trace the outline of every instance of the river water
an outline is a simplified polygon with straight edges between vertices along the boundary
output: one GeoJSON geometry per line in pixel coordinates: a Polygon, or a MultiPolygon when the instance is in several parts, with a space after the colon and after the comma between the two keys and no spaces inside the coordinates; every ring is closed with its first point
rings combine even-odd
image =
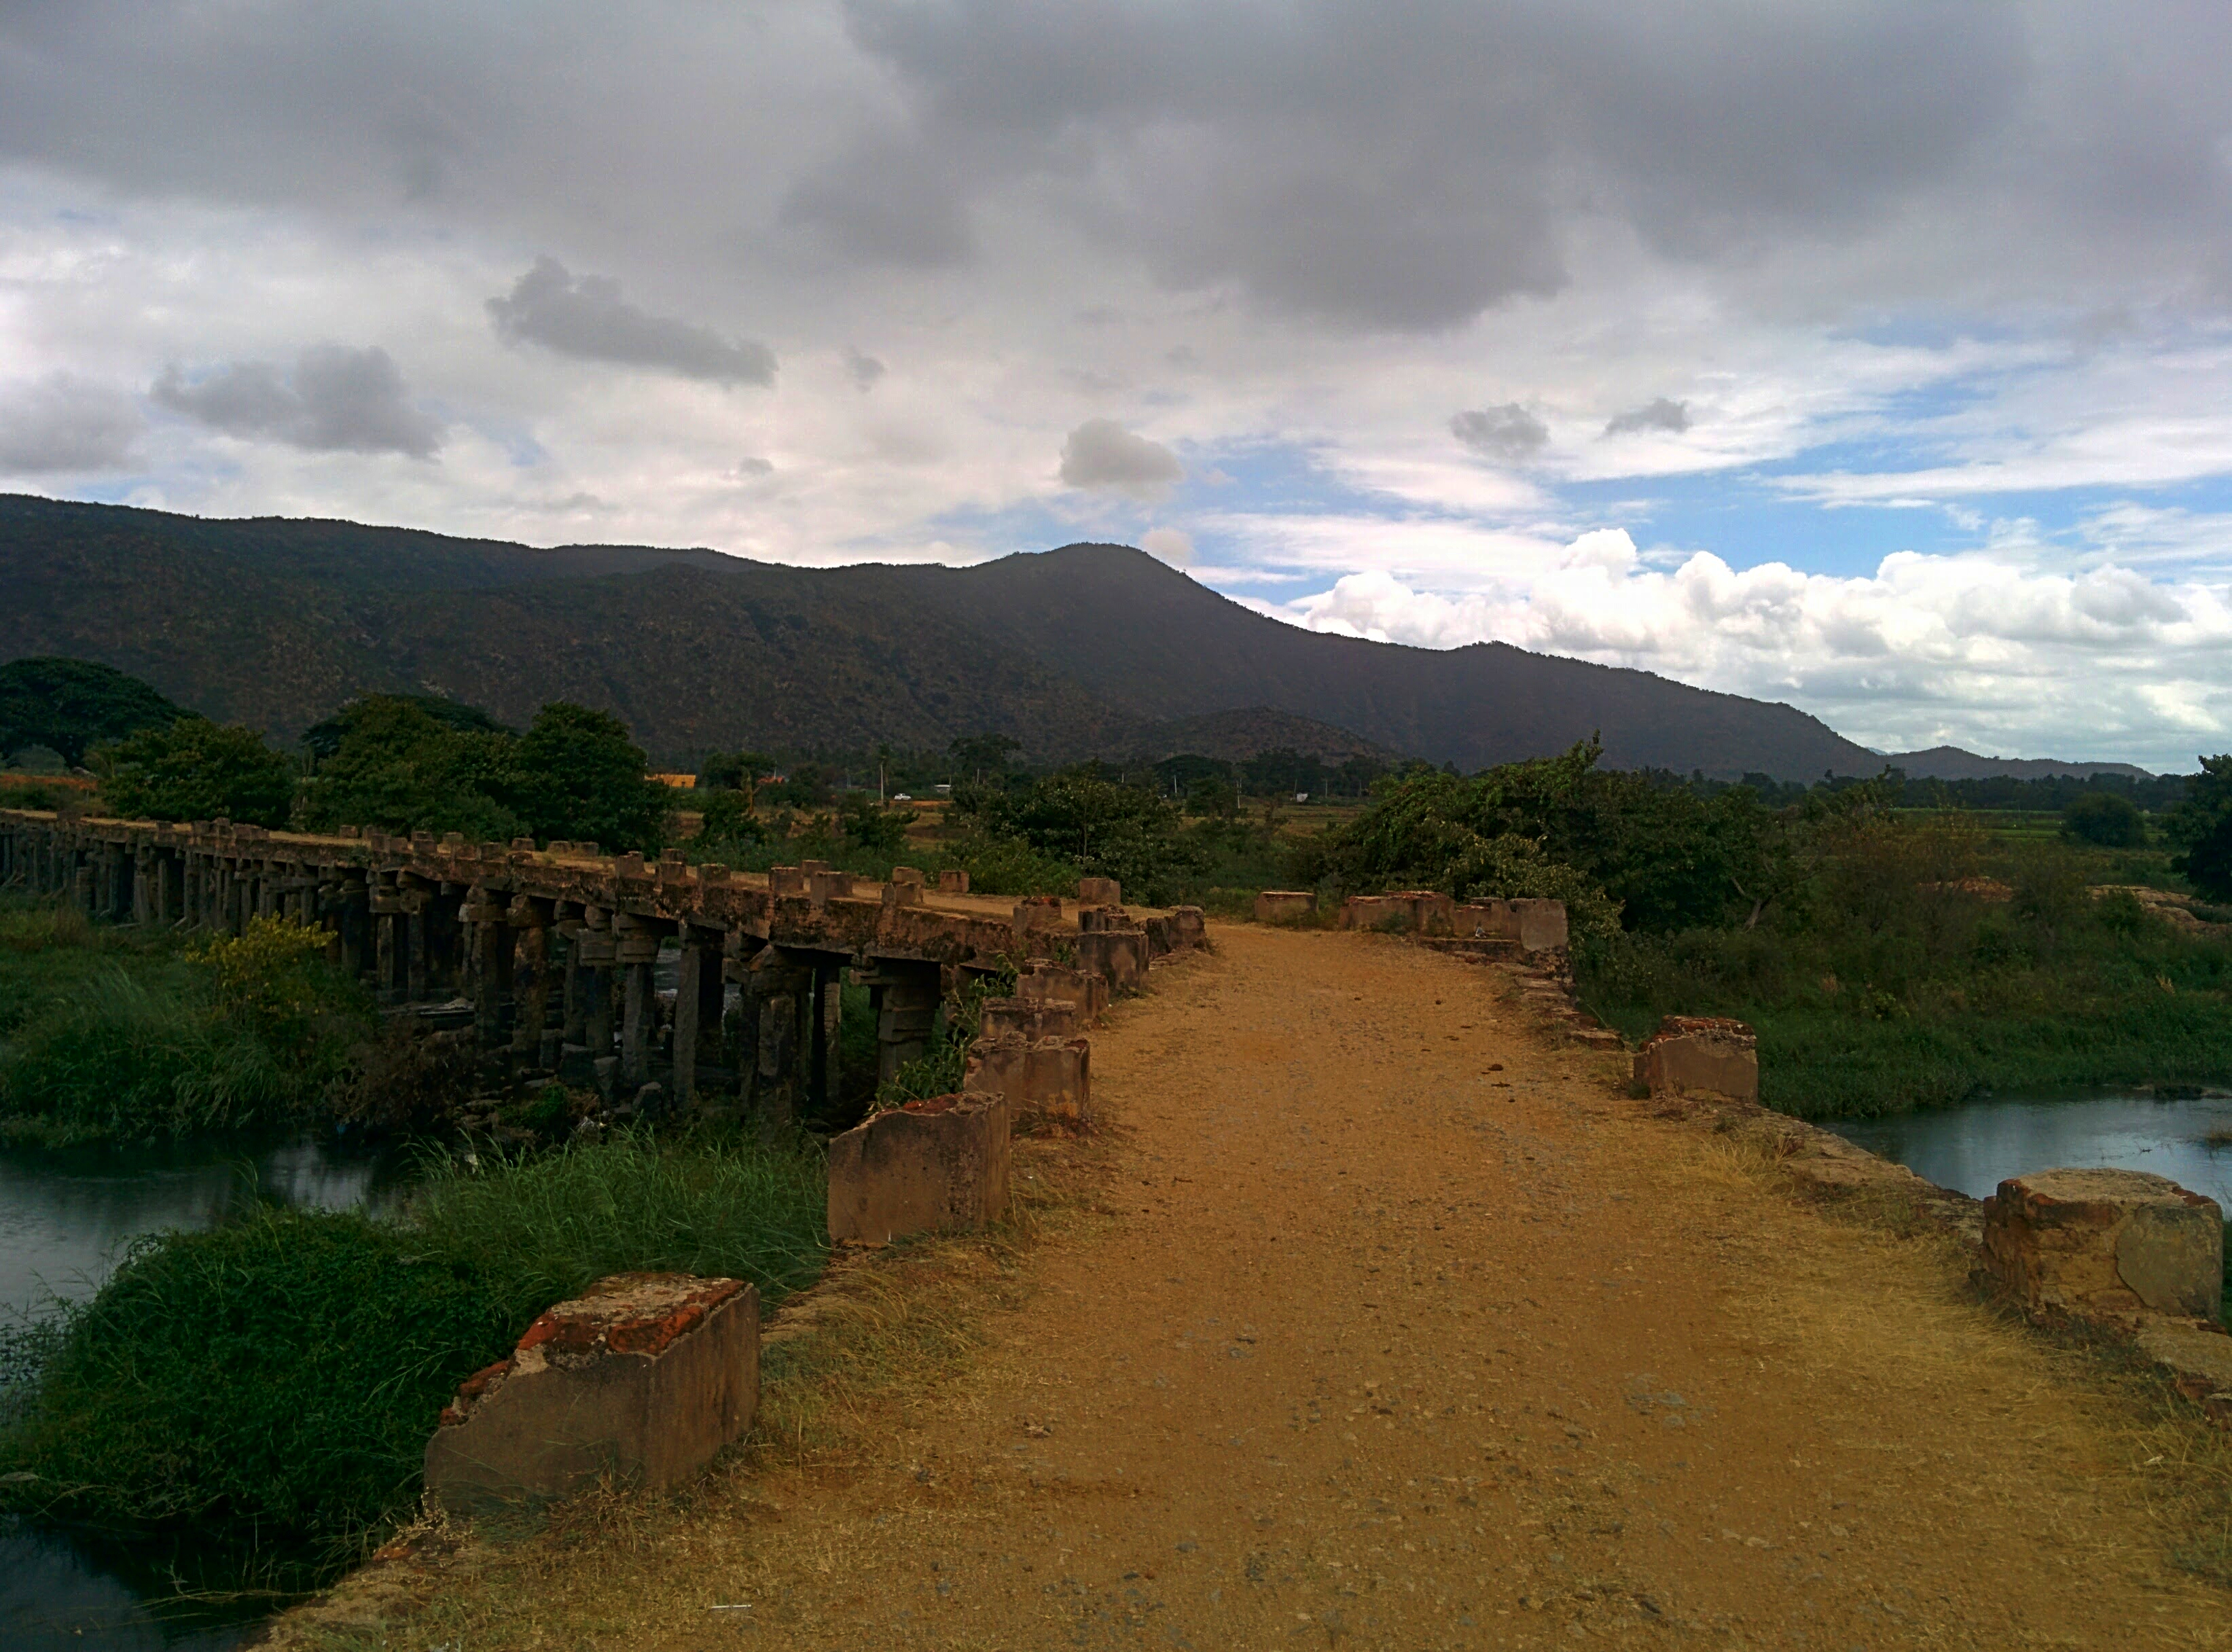
{"type": "Polygon", "coordinates": [[[2001,1179],[2055,1168],[2109,1168],[2152,1172],[2214,1199],[2232,1215],[2232,1094],[2213,1093],[2194,1099],[2157,1099],[2149,1095],[2116,1094],[2059,1098],[1987,1099],[1957,1107],[1871,1119],[1823,1120],[1824,1126],[1880,1156],[1907,1166],[1929,1181],[1980,1198],[1995,1193],[2001,1179]],[[2211,1144],[2211,1134],[2222,1134],[2224,1144],[2211,1144]]]}
{"type": "MultiPolygon", "coordinates": [[[[255,1198],[319,1208],[380,1208],[399,1193],[408,1165],[396,1154],[365,1150],[328,1136],[251,1148],[102,1149],[68,1153],[0,1153],[0,1312],[12,1323],[54,1312],[58,1303],[88,1299],[137,1237],[169,1229],[205,1230],[255,1198]]],[[[182,1558],[149,1545],[114,1546],[0,1524],[0,1644],[11,1652],[90,1652],[96,1648],[127,1652],[228,1652],[245,1637],[263,1613],[255,1601],[218,1605],[179,1601],[172,1574],[182,1558]]]]}

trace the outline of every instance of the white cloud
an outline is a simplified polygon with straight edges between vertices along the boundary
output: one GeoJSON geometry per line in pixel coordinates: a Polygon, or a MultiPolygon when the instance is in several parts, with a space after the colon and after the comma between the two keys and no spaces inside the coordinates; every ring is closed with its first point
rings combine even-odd
{"type": "Polygon", "coordinates": [[[131,397],[112,387],[88,382],[65,372],[57,372],[28,382],[0,385],[0,475],[39,476],[110,472],[128,463],[144,422],[131,397]]]}
{"type": "Polygon", "coordinates": [[[1194,558],[1194,545],[1190,536],[1180,529],[1164,527],[1149,529],[1141,538],[1140,545],[1148,554],[1173,567],[1183,568],[1188,567],[1194,558]]]}
{"type": "Polygon", "coordinates": [[[1111,419],[1098,418],[1085,421],[1070,432],[1063,445],[1059,476],[1064,485],[1078,489],[1113,491],[1142,500],[1163,499],[1184,476],[1183,466],[1170,448],[1126,430],[1111,419]]]}
{"type": "Polygon", "coordinates": [[[1377,569],[1343,576],[1327,589],[1272,610],[1314,629],[1440,649],[1492,639],[1547,652],[1651,670],[1702,685],[1804,705],[1855,738],[1884,748],[1911,748],[1948,739],[2010,755],[2134,754],[2134,760],[2190,769],[2195,738],[2222,742],[2232,731],[2232,586],[2157,581],[2112,564],[2073,573],[1989,555],[1892,554],[1865,577],[1810,574],[1775,561],[1738,572],[1712,554],[1696,554],[1669,571],[1647,567],[1624,530],[1593,530],[1554,550],[1475,560],[1498,567],[1467,589],[1436,592],[1377,569]]]}

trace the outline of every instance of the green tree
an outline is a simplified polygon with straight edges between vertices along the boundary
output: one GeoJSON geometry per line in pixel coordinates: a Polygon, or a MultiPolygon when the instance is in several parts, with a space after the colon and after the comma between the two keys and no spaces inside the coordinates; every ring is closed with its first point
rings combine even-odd
{"type": "Polygon", "coordinates": [[[0,666],[0,764],[31,746],[44,746],[56,752],[72,768],[83,767],[88,748],[97,742],[118,740],[148,728],[165,726],[187,714],[150,684],[107,665],[60,657],[30,657],[0,666]]]}
{"type": "Polygon", "coordinates": [[[438,695],[371,695],[351,700],[339,711],[306,730],[301,742],[321,761],[334,755],[363,708],[375,702],[412,706],[444,729],[462,733],[512,735],[516,732],[476,707],[438,695]]]}
{"type": "Polygon", "coordinates": [[[956,807],[976,829],[996,838],[1019,839],[1041,853],[1071,862],[1085,873],[1116,878],[1140,898],[1154,903],[1171,895],[1206,865],[1201,844],[1180,832],[1178,808],[1157,792],[1110,780],[1094,763],[1041,777],[1019,792],[992,784],[956,788],[956,807]]]}
{"type": "Polygon", "coordinates": [[[271,749],[256,732],[239,726],[221,726],[205,718],[187,716],[91,749],[105,804],[121,817],[178,820],[224,818],[272,828],[287,825],[295,790],[295,766],[284,754],[271,749]]]}
{"type": "Polygon", "coordinates": [[[562,838],[594,841],[610,848],[655,852],[665,839],[671,815],[672,793],[647,775],[647,759],[625,724],[610,714],[562,702],[545,703],[516,747],[515,804],[538,840],[562,838]]]}
{"type": "Polygon", "coordinates": [[[1011,735],[989,732],[953,740],[947,751],[960,770],[967,772],[972,783],[981,784],[988,774],[999,775],[1007,773],[1015,754],[1022,749],[1022,742],[1011,735]]]}
{"type": "Polygon", "coordinates": [[[2189,781],[2185,797],[2172,812],[2165,833],[2183,851],[2170,864],[2212,901],[2232,902],[2232,754],[2201,758],[2202,770],[2189,781]]]}
{"type": "Polygon", "coordinates": [[[478,712],[465,717],[446,716],[436,709],[452,704],[427,697],[375,695],[353,702],[318,730],[331,733],[331,749],[303,787],[302,819],[312,830],[328,830],[347,824],[399,832],[457,832],[475,841],[505,841],[528,829],[512,799],[520,788],[517,738],[478,712]]]}
{"type": "Polygon", "coordinates": [[[2067,840],[2106,847],[2128,848],[2142,846],[2145,841],[2145,824],[2140,810],[2129,799],[2112,792],[2092,792],[2073,800],[2063,811],[2060,834],[2067,840]]]}
{"type": "Polygon", "coordinates": [[[880,853],[896,853],[904,849],[907,827],[918,818],[914,810],[886,808],[864,793],[848,795],[840,805],[838,821],[844,838],[849,845],[880,853]]]}
{"type": "Polygon", "coordinates": [[[698,836],[699,847],[709,850],[716,846],[755,844],[764,841],[769,834],[767,826],[757,819],[752,808],[752,794],[748,791],[731,788],[713,791],[704,802],[698,836]]]}

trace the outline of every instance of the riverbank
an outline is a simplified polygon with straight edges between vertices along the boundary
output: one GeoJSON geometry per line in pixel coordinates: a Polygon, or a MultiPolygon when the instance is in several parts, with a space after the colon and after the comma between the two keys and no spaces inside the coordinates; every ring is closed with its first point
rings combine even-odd
{"type": "Polygon", "coordinates": [[[1375,936],[1220,926],[1217,951],[1123,1008],[1094,1042],[1098,1159],[1034,1239],[953,1240],[849,1268],[838,1325],[770,1349],[769,1411],[746,1444],[686,1497],[585,1499],[537,1532],[440,1526],[276,1634],[282,1647],[349,1634],[404,1649],[572,1642],[703,1645],[710,1635],[805,1648],[1168,1638],[1200,1646],[1333,1642],[1490,1646],[1654,1626],[1770,1645],[1973,1642],[2187,1646],[2222,1636],[2225,1453],[2149,1378],[2031,1333],[1970,1292],[1962,1247],[1938,1232],[1795,1199],[1772,1156],[1625,1098],[1616,1060],[1535,1040],[1499,974],[1375,936]],[[819,1349],[803,1371],[783,1350],[819,1349]]]}

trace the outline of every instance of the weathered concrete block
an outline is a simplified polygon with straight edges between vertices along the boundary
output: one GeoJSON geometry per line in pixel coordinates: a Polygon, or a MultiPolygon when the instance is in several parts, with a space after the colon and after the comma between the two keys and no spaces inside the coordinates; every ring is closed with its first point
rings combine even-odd
{"type": "Polygon", "coordinates": [[[1113,992],[1137,990],[1144,980],[1150,963],[1146,939],[1142,930],[1106,929],[1080,933],[1077,943],[1078,968],[1087,975],[1097,975],[1106,980],[1113,992]]]}
{"type": "Polygon", "coordinates": [[[1066,1001],[1075,1006],[1084,1028],[1096,1025],[1107,1008],[1110,988],[1106,977],[1053,962],[1041,962],[1018,977],[1015,995],[1026,1001],[1044,1000],[1066,1001]]]}
{"type": "Polygon", "coordinates": [[[895,879],[883,886],[882,904],[886,907],[920,906],[924,902],[925,886],[920,881],[901,882],[895,879]]]}
{"type": "Polygon", "coordinates": [[[1653,1096],[1680,1095],[1691,1091],[1708,1092],[1745,1101],[1758,1100],[1758,1071],[1755,1033],[1744,1023],[1726,1018],[1667,1016],[1634,1057],[1634,1076],[1653,1096]]]}
{"type": "Polygon", "coordinates": [[[1205,945],[1205,923],[1203,910],[1196,905],[1184,905],[1173,909],[1170,915],[1174,950],[1184,950],[1205,945]]]}
{"type": "Polygon", "coordinates": [[[1080,1006],[1068,1000],[1013,998],[985,1000],[981,1006],[980,1034],[985,1038],[1014,1034],[1031,1040],[1078,1037],[1084,1030],[1080,1006]]]}
{"type": "Polygon", "coordinates": [[[968,1051],[964,1085],[966,1091],[995,1093],[1007,1098],[1014,1123],[1053,1121],[1072,1125],[1082,1124],[1090,1118],[1090,1046],[1083,1037],[1033,1039],[1013,1032],[980,1037],[968,1051]]]}
{"type": "Polygon", "coordinates": [[[1085,877],[1080,878],[1077,898],[1080,905],[1121,906],[1121,886],[1118,879],[1097,877],[1085,877]]]}
{"type": "Polygon", "coordinates": [[[1374,896],[1353,896],[1344,901],[1340,917],[1341,929],[1377,930],[1429,936],[1450,936],[1455,932],[1455,902],[1451,896],[1431,891],[1411,891],[1374,896]]]}
{"type": "Polygon", "coordinates": [[[966,894],[970,888],[970,874],[964,869],[947,868],[938,872],[938,887],[941,893],[966,894]]]}
{"type": "Polygon", "coordinates": [[[807,875],[801,868],[795,866],[774,866],[769,869],[768,875],[770,894],[776,896],[800,896],[808,893],[807,875]]]}
{"type": "MultiPolygon", "coordinates": [[[[1253,916],[1257,923],[1293,922],[1314,917],[1317,904],[1315,892],[1307,891],[1266,891],[1259,893],[1255,898],[1253,916]]],[[[1355,927],[1345,923],[1343,927],[1355,927]]]]}
{"type": "Polygon", "coordinates": [[[808,894],[818,905],[834,898],[850,898],[853,895],[853,878],[849,873],[823,870],[807,873],[808,894]]]}
{"type": "Polygon", "coordinates": [[[2060,1169],[2006,1179],[1985,1202],[1982,1247],[1984,1269],[2031,1312],[2117,1320],[2143,1312],[2216,1318],[2222,1309],[2224,1218],[2217,1203],[2157,1176],[2136,1171],[2060,1169]]]}
{"type": "Polygon", "coordinates": [[[470,1377],[444,1412],[425,1454],[427,1490],[453,1511],[492,1503],[555,1499],[584,1488],[605,1476],[659,1490],[689,1480],[749,1425],[758,1402],[759,1302],[755,1286],[740,1281],[666,1273],[631,1273],[601,1279],[581,1297],[548,1309],[523,1333],[510,1357],[470,1377]]]}
{"type": "Polygon", "coordinates": [[[1010,1159],[1011,1111],[1006,1095],[964,1093],[905,1104],[831,1139],[828,1150],[827,1223],[831,1239],[883,1243],[908,1234],[942,1228],[977,1228],[1001,1216],[1007,1203],[1010,1159]]]}
{"type": "Polygon", "coordinates": [[[893,866],[888,882],[894,884],[904,884],[922,887],[925,882],[925,874],[920,869],[905,866],[893,866]]]}
{"type": "Polygon", "coordinates": [[[1079,926],[1081,931],[1136,927],[1132,917],[1119,905],[1097,904],[1080,907],[1078,915],[1079,926]]]}
{"type": "Polygon", "coordinates": [[[1061,904],[1059,896],[1028,896],[1020,898],[1014,908],[1013,924],[1015,933],[1019,941],[1030,934],[1048,931],[1059,927],[1061,920],[1061,904]]]}
{"type": "Polygon", "coordinates": [[[1518,938],[1523,949],[1529,951],[1562,949],[1567,945],[1569,932],[1567,910],[1562,901],[1541,898],[1519,898],[1511,903],[1518,916],[1518,938]]]}

